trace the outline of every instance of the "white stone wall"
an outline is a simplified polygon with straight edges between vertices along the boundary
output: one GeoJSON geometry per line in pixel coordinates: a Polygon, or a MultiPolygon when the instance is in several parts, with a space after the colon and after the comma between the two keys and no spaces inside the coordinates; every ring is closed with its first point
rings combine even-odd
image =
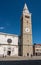
{"type": "Polygon", "coordinates": [[[18,45],[18,36],[14,36],[6,35],[0,35],[0,44],[8,44],[7,39],[11,39],[12,41],[12,43],[10,44],[17,45],[18,45]]]}
{"type": "Polygon", "coordinates": [[[14,56],[14,55],[18,56],[18,47],[14,46],[5,46],[7,45],[3,46],[5,45],[2,46],[1,44],[0,49],[0,55],[2,55],[6,56],[4,55],[8,56],[7,52],[10,51],[11,51],[11,52],[10,56],[14,56]],[[7,49],[10,48],[11,48],[11,50],[7,49]]]}
{"type": "Polygon", "coordinates": [[[18,55],[18,36],[5,35],[4,33],[4,35],[0,34],[0,55],[4,55],[4,56],[8,54],[6,53],[10,50],[7,48],[12,48],[10,49],[11,53],[10,56],[16,55],[17,57],[18,55]],[[5,45],[10,43],[7,42],[7,39],[11,39],[13,41],[9,44],[11,45],[5,45]],[[1,44],[2,44],[2,45],[1,46],[1,44]]]}

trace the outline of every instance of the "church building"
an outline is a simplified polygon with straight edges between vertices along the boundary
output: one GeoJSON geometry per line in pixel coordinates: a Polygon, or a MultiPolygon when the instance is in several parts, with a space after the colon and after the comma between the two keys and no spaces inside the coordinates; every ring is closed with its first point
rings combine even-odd
{"type": "Polygon", "coordinates": [[[18,56],[18,36],[16,35],[3,33],[0,33],[0,56],[4,56],[2,55],[7,56],[16,56],[14,55],[18,56]]]}
{"type": "Polygon", "coordinates": [[[0,55],[9,56],[29,56],[33,55],[33,51],[32,40],[32,25],[31,18],[31,14],[28,9],[27,5],[25,3],[21,17],[21,21],[20,19],[21,25],[21,35],[20,36],[12,34],[2,33],[0,33],[0,55]]]}

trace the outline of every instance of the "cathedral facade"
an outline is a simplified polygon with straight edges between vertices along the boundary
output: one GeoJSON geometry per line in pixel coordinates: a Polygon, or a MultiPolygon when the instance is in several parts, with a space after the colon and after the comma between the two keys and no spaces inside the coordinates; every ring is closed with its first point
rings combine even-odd
{"type": "Polygon", "coordinates": [[[14,55],[18,56],[18,36],[16,35],[8,34],[4,33],[0,33],[0,55],[3,56],[1,55],[8,56],[16,56],[14,55]]]}
{"type": "Polygon", "coordinates": [[[21,19],[20,23],[21,21],[21,35],[19,36],[11,34],[1,33],[0,34],[0,55],[9,56],[29,56],[33,55],[33,51],[32,40],[32,27],[31,18],[31,14],[28,9],[27,5],[25,4],[22,14],[21,19]]]}

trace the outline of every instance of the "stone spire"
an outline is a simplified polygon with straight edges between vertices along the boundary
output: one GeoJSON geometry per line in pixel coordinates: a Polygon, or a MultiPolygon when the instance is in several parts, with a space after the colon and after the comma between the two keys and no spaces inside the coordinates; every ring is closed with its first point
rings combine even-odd
{"type": "Polygon", "coordinates": [[[26,2],[23,9],[23,12],[29,13],[28,6],[27,8],[26,2]]]}

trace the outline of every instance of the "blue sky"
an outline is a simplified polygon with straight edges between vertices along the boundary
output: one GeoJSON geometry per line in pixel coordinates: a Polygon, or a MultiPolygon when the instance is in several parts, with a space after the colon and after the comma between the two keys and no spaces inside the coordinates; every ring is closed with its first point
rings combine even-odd
{"type": "Polygon", "coordinates": [[[41,0],[0,0],[0,32],[3,32],[7,33],[20,35],[20,19],[23,9],[25,2],[27,5],[29,10],[32,14],[32,31],[33,43],[41,43],[41,0]]]}

